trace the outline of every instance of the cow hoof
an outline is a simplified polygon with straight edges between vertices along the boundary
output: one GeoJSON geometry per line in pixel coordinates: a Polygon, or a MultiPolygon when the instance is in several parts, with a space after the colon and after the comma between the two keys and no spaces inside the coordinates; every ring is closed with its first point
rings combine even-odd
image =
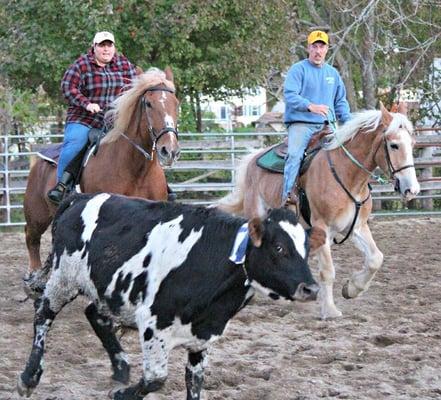
{"type": "Polygon", "coordinates": [[[25,396],[29,398],[32,393],[34,388],[30,387],[26,385],[25,384],[22,379],[20,375],[17,382],[17,389],[18,393],[21,397],[25,396]]]}
{"type": "Polygon", "coordinates": [[[113,368],[114,373],[113,371],[112,379],[116,381],[121,383],[126,384],[129,382],[130,374],[130,365],[127,363],[120,363],[117,368],[113,368]]]}
{"type": "Polygon", "coordinates": [[[127,388],[109,392],[109,398],[113,400],[143,400],[143,397],[140,396],[133,392],[135,391],[130,387],[127,388]]]}

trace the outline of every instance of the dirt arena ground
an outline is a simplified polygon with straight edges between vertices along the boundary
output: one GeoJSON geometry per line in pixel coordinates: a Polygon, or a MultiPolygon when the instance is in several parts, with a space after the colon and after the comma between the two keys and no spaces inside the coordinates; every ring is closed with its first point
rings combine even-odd
{"type": "MultiPolygon", "coordinates": [[[[203,400],[289,400],[336,399],[372,400],[387,399],[441,399],[441,218],[415,218],[394,220],[374,219],[371,224],[375,239],[385,256],[383,268],[377,275],[368,292],[358,299],[346,300],[341,297],[341,286],[352,270],[361,267],[361,256],[351,243],[333,249],[337,266],[336,302],[345,315],[338,320],[322,321],[318,319],[318,305],[273,301],[259,296],[232,321],[226,333],[210,350],[203,400]]],[[[106,399],[108,392],[116,386],[110,379],[110,363],[82,312],[86,304],[85,299],[78,299],[62,311],[49,335],[44,375],[31,400],[85,400],[106,399]]],[[[23,233],[2,233],[0,239],[0,400],[19,399],[15,389],[17,376],[23,369],[31,347],[32,335],[33,303],[23,301],[21,279],[27,264],[23,233]]],[[[146,397],[151,400],[185,399],[184,372],[186,355],[182,349],[175,349],[170,360],[168,381],[161,391],[146,397]]],[[[141,359],[137,333],[129,331],[121,340],[132,361],[132,383],[139,380],[141,359]]],[[[44,242],[47,250],[48,237],[44,242]]]]}

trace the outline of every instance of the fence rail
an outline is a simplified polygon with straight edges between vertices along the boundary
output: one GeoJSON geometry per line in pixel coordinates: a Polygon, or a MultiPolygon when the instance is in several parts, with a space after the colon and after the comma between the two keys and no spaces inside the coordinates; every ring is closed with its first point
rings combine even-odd
{"type": "MultiPolygon", "coordinates": [[[[171,168],[165,169],[171,188],[178,193],[178,200],[199,204],[209,204],[226,194],[234,188],[235,180],[235,172],[240,158],[251,151],[280,141],[286,133],[263,132],[265,133],[204,133],[200,134],[186,133],[180,135],[181,159],[171,168]]],[[[30,158],[36,154],[36,148],[51,141],[60,140],[61,135],[50,135],[40,136],[24,135],[14,136],[0,136],[0,226],[19,226],[24,224],[22,203],[30,164],[30,158]]],[[[432,214],[441,214],[441,212],[433,210],[433,200],[441,198],[441,176],[434,176],[435,167],[441,167],[441,133],[431,128],[423,128],[418,130],[416,138],[416,152],[415,163],[418,170],[422,190],[418,198],[426,212],[432,214]]],[[[380,208],[383,201],[399,200],[399,196],[395,194],[391,184],[373,184],[373,195],[376,213],[383,215],[385,211],[380,208]]]]}

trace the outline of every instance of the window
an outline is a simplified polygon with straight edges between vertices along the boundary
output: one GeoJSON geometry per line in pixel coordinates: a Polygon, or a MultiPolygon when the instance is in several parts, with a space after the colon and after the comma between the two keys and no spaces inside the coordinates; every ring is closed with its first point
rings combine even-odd
{"type": "Polygon", "coordinates": [[[226,120],[227,118],[227,111],[226,106],[221,106],[220,111],[220,119],[222,120],[226,120]]]}

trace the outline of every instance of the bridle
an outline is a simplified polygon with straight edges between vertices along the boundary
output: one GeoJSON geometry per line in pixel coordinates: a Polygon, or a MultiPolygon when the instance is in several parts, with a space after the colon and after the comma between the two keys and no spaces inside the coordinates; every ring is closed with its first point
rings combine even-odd
{"type": "Polygon", "coordinates": [[[127,140],[149,160],[152,160],[153,156],[153,153],[156,149],[156,145],[160,138],[168,132],[172,132],[178,139],[178,133],[177,129],[172,127],[165,126],[157,133],[151,122],[149,115],[148,109],[152,109],[153,107],[150,101],[146,100],[145,94],[149,92],[155,92],[159,91],[163,92],[167,92],[175,94],[174,90],[166,87],[154,86],[155,87],[148,88],[141,94],[142,98],[141,103],[142,109],[145,113],[147,121],[147,126],[150,138],[152,142],[152,149],[150,154],[144,149],[127,136],[124,132],[122,135],[127,140]]]}
{"type": "MultiPolygon", "coordinates": [[[[343,239],[339,242],[334,239],[334,243],[341,244],[349,237],[355,225],[361,206],[368,201],[371,196],[371,188],[368,183],[369,193],[368,195],[364,200],[360,201],[356,200],[355,198],[345,186],[338,175],[331,159],[329,151],[326,151],[326,154],[329,166],[334,177],[338,183],[353,202],[356,208],[355,215],[349,230],[343,239]]],[[[373,156],[373,160],[376,160],[377,154],[382,144],[384,145],[385,156],[388,169],[388,175],[395,179],[394,189],[399,192],[399,179],[394,175],[397,173],[408,168],[414,168],[414,164],[409,164],[399,168],[395,169],[392,163],[387,143],[386,134],[386,129],[384,129],[382,138],[375,151],[373,156]]],[[[343,150],[347,157],[358,167],[368,174],[380,184],[388,183],[389,181],[384,179],[379,175],[375,174],[367,168],[352,155],[343,143],[339,143],[339,147],[343,150]]]]}

